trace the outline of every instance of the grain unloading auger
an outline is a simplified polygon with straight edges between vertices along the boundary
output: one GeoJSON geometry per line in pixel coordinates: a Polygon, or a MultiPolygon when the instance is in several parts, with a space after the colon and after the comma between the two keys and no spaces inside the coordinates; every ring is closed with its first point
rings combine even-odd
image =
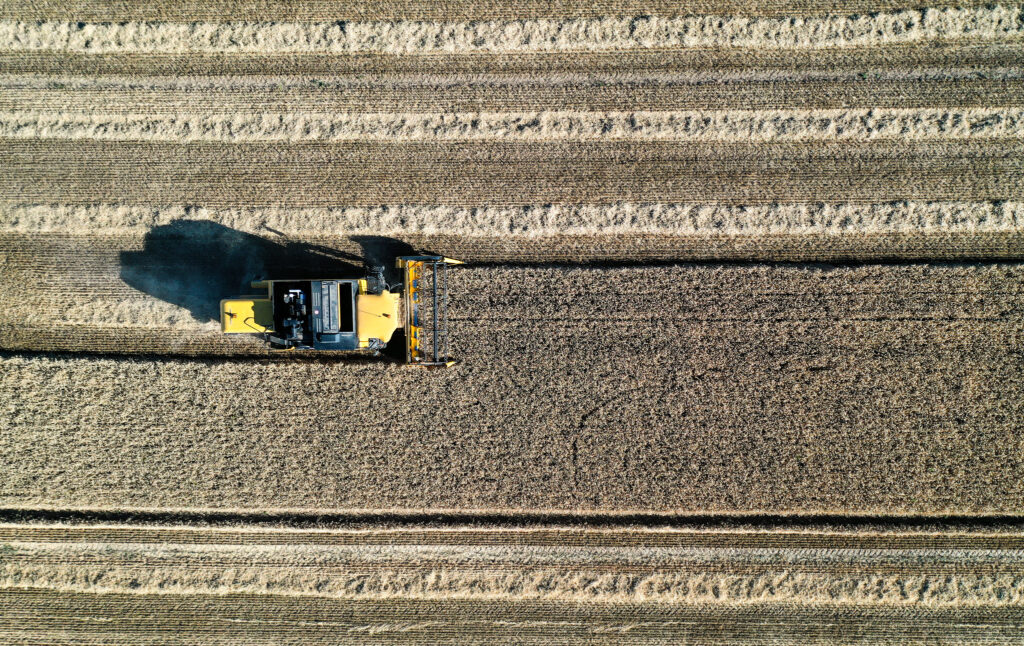
{"type": "Polygon", "coordinates": [[[387,285],[381,270],[360,279],[262,280],[251,283],[254,288],[266,289],[266,295],[235,297],[221,301],[221,330],[227,334],[260,334],[273,350],[360,351],[377,354],[389,343],[397,330],[404,331],[406,364],[426,366],[449,366],[455,363],[449,356],[448,331],[448,267],[462,262],[440,256],[403,256],[396,260],[403,282],[399,285],[387,285]]]}

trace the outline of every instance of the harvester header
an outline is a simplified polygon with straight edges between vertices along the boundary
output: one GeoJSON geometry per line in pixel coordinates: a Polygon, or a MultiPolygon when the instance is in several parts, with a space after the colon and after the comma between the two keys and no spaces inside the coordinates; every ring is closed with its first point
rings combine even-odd
{"type": "Polygon", "coordinates": [[[450,365],[448,334],[448,266],[462,262],[438,256],[421,256],[417,257],[400,257],[397,263],[403,274],[404,324],[405,329],[406,363],[426,366],[450,365]]]}
{"type": "Polygon", "coordinates": [[[404,337],[406,364],[426,366],[449,366],[454,363],[449,354],[448,319],[448,267],[462,262],[441,256],[404,256],[396,259],[402,282],[397,285],[386,284],[383,269],[378,269],[361,278],[262,280],[253,282],[252,287],[266,290],[265,294],[224,299],[221,303],[221,330],[227,334],[259,334],[272,350],[283,351],[309,350],[360,351],[379,355],[399,329],[404,337]]]}

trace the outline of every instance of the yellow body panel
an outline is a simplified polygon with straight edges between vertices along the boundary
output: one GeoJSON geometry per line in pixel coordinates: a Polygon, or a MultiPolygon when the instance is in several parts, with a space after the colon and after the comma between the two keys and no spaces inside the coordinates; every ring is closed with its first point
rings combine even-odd
{"type": "Polygon", "coordinates": [[[356,303],[357,315],[356,328],[361,346],[366,347],[370,339],[376,338],[388,343],[396,329],[402,325],[402,321],[400,317],[400,295],[386,291],[380,294],[371,294],[361,293],[356,296],[356,303]]]}
{"type": "Polygon", "coordinates": [[[271,331],[273,324],[271,299],[247,298],[237,298],[221,300],[221,314],[222,332],[230,334],[235,333],[259,333],[271,331]]]}

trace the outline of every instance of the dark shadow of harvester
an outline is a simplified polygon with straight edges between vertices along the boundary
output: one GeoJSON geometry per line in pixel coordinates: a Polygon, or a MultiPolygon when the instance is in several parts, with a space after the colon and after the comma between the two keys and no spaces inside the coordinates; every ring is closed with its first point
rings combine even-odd
{"type": "Polygon", "coordinates": [[[224,334],[259,334],[272,350],[305,350],[364,351],[379,355],[383,351],[401,361],[428,366],[453,365],[448,357],[447,310],[447,267],[459,262],[436,255],[419,256],[407,242],[381,236],[354,236],[348,239],[350,249],[292,240],[269,228],[266,236],[243,232],[209,221],[183,220],[149,230],[141,250],[123,252],[120,257],[121,277],[126,284],[159,299],[187,309],[198,321],[219,320],[224,334]]]}
{"type": "Polygon", "coordinates": [[[361,250],[362,259],[367,268],[381,270],[390,285],[402,281],[401,273],[395,265],[395,259],[402,256],[416,255],[416,250],[406,242],[392,238],[381,236],[356,235],[348,238],[358,244],[361,250]]]}
{"type": "Polygon", "coordinates": [[[360,254],[313,243],[293,241],[273,233],[266,237],[236,230],[214,222],[182,220],[154,228],[146,234],[142,250],[123,252],[120,257],[120,276],[126,284],[159,299],[186,308],[198,321],[219,320],[221,299],[237,294],[247,294],[253,292],[251,281],[272,277],[276,279],[305,279],[317,277],[362,277],[367,267],[380,266],[391,275],[395,256],[413,254],[413,247],[401,241],[381,236],[354,236],[350,239],[361,248],[360,254]]]}

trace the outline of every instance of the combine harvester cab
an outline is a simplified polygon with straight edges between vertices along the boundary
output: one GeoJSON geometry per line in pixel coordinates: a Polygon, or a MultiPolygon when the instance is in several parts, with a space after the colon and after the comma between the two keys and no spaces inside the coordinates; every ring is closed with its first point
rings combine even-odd
{"type": "Polygon", "coordinates": [[[405,360],[408,365],[449,366],[455,363],[449,356],[448,335],[448,267],[462,262],[440,256],[406,256],[397,258],[397,266],[402,276],[402,285],[388,286],[381,272],[359,279],[265,280],[252,283],[252,287],[266,289],[266,295],[237,297],[221,300],[221,331],[227,334],[259,334],[274,351],[359,351],[376,354],[386,347],[397,330],[403,330],[405,339],[405,360]]]}

